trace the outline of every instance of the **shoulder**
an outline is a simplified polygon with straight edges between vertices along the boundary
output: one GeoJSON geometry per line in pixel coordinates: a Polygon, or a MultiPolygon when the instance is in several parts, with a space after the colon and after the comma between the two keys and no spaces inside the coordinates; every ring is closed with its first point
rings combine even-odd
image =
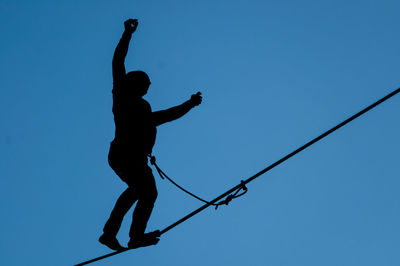
{"type": "Polygon", "coordinates": [[[141,103],[145,109],[151,111],[151,105],[148,103],[150,102],[148,102],[142,98],[141,99],[141,103]]]}

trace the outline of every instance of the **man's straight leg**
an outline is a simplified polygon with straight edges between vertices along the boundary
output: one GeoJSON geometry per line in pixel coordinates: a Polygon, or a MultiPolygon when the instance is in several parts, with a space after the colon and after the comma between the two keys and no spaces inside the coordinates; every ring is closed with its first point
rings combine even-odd
{"type": "Polygon", "coordinates": [[[138,200],[137,204],[133,213],[132,222],[129,235],[131,239],[140,238],[143,236],[149,219],[151,215],[157,196],[157,191],[155,182],[154,177],[150,168],[146,164],[146,166],[141,176],[137,176],[137,178],[140,178],[135,189],[138,195],[138,200]]]}
{"type": "Polygon", "coordinates": [[[120,196],[117,201],[112,211],[108,220],[105,225],[103,230],[104,234],[109,236],[116,237],[117,234],[119,230],[123,219],[125,215],[129,210],[135,202],[137,199],[137,195],[132,188],[128,187],[120,196]]]}

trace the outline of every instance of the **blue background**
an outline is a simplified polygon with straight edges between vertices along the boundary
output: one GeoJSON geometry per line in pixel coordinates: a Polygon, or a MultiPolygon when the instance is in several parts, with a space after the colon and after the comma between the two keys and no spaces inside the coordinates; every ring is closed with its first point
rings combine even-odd
{"type": "MultiPolygon", "coordinates": [[[[108,146],[113,137],[111,58],[115,47],[123,31],[123,21],[128,18],[139,18],[139,27],[132,40],[126,63],[127,70],[141,69],[149,73],[152,83],[147,98],[155,111],[179,104],[199,90],[204,94],[203,104],[178,121],[160,126],[154,152],[161,167],[180,184],[208,199],[215,197],[396,88],[400,86],[399,65],[399,1],[379,1],[297,1],[293,0],[259,1],[125,1],[34,1],[0,0],[0,89],[0,165],[1,169],[0,190],[1,219],[0,226],[0,265],[69,265],[108,253],[108,249],[96,242],[113,205],[125,186],[107,165],[108,146]]],[[[216,211],[210,208],[162,236],[159,245],[127,252],[99,262],[95,265],[350,265],[400,265],[399,124],[400,94],[389,101],[248,185],[249,194],[216,211]]],[[[162,229],[202,205],[157,177],[159,195],[148,230],[162,229]]],[[[131,211],[124,222],[119,238],[123,244],[127,243],[131,211]]]]}

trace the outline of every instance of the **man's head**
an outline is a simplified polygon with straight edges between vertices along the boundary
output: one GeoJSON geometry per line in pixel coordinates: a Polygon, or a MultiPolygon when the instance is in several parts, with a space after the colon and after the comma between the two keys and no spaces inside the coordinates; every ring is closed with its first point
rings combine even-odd
{"type": "Polygon", "coordinates": [[[145,72],[141,71],[132,71],[128,73],[127,73],[125,77],[125,85],[126,89],[131,91],[135,96],[143,97],[146,94],[151,83],[149,78],[147,74],[145,72]]]}

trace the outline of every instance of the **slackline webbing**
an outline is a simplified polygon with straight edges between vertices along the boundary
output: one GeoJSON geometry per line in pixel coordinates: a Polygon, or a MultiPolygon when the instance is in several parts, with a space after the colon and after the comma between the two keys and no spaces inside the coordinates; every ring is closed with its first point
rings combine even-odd
{"type": "MultiPolygon", "coordinates": [[[[347,119],[310,141],[267,167],[254,175],[243,181],[239,184],[224,193],[192,212],[182,218],[164,229],[160,231],[160,236],[161,235],[172,229],[208,207],[241,188],[243,186],[285,161],[322,139],[345,125],[367,112],[395,95],[400,92],[400,87],[384,97],[347,119]]],[[[86,265],[126,251],[131,249],[125,249],[120,251],[116,251],[87,261],[74,265],[77,266],[86,265]]]]}

